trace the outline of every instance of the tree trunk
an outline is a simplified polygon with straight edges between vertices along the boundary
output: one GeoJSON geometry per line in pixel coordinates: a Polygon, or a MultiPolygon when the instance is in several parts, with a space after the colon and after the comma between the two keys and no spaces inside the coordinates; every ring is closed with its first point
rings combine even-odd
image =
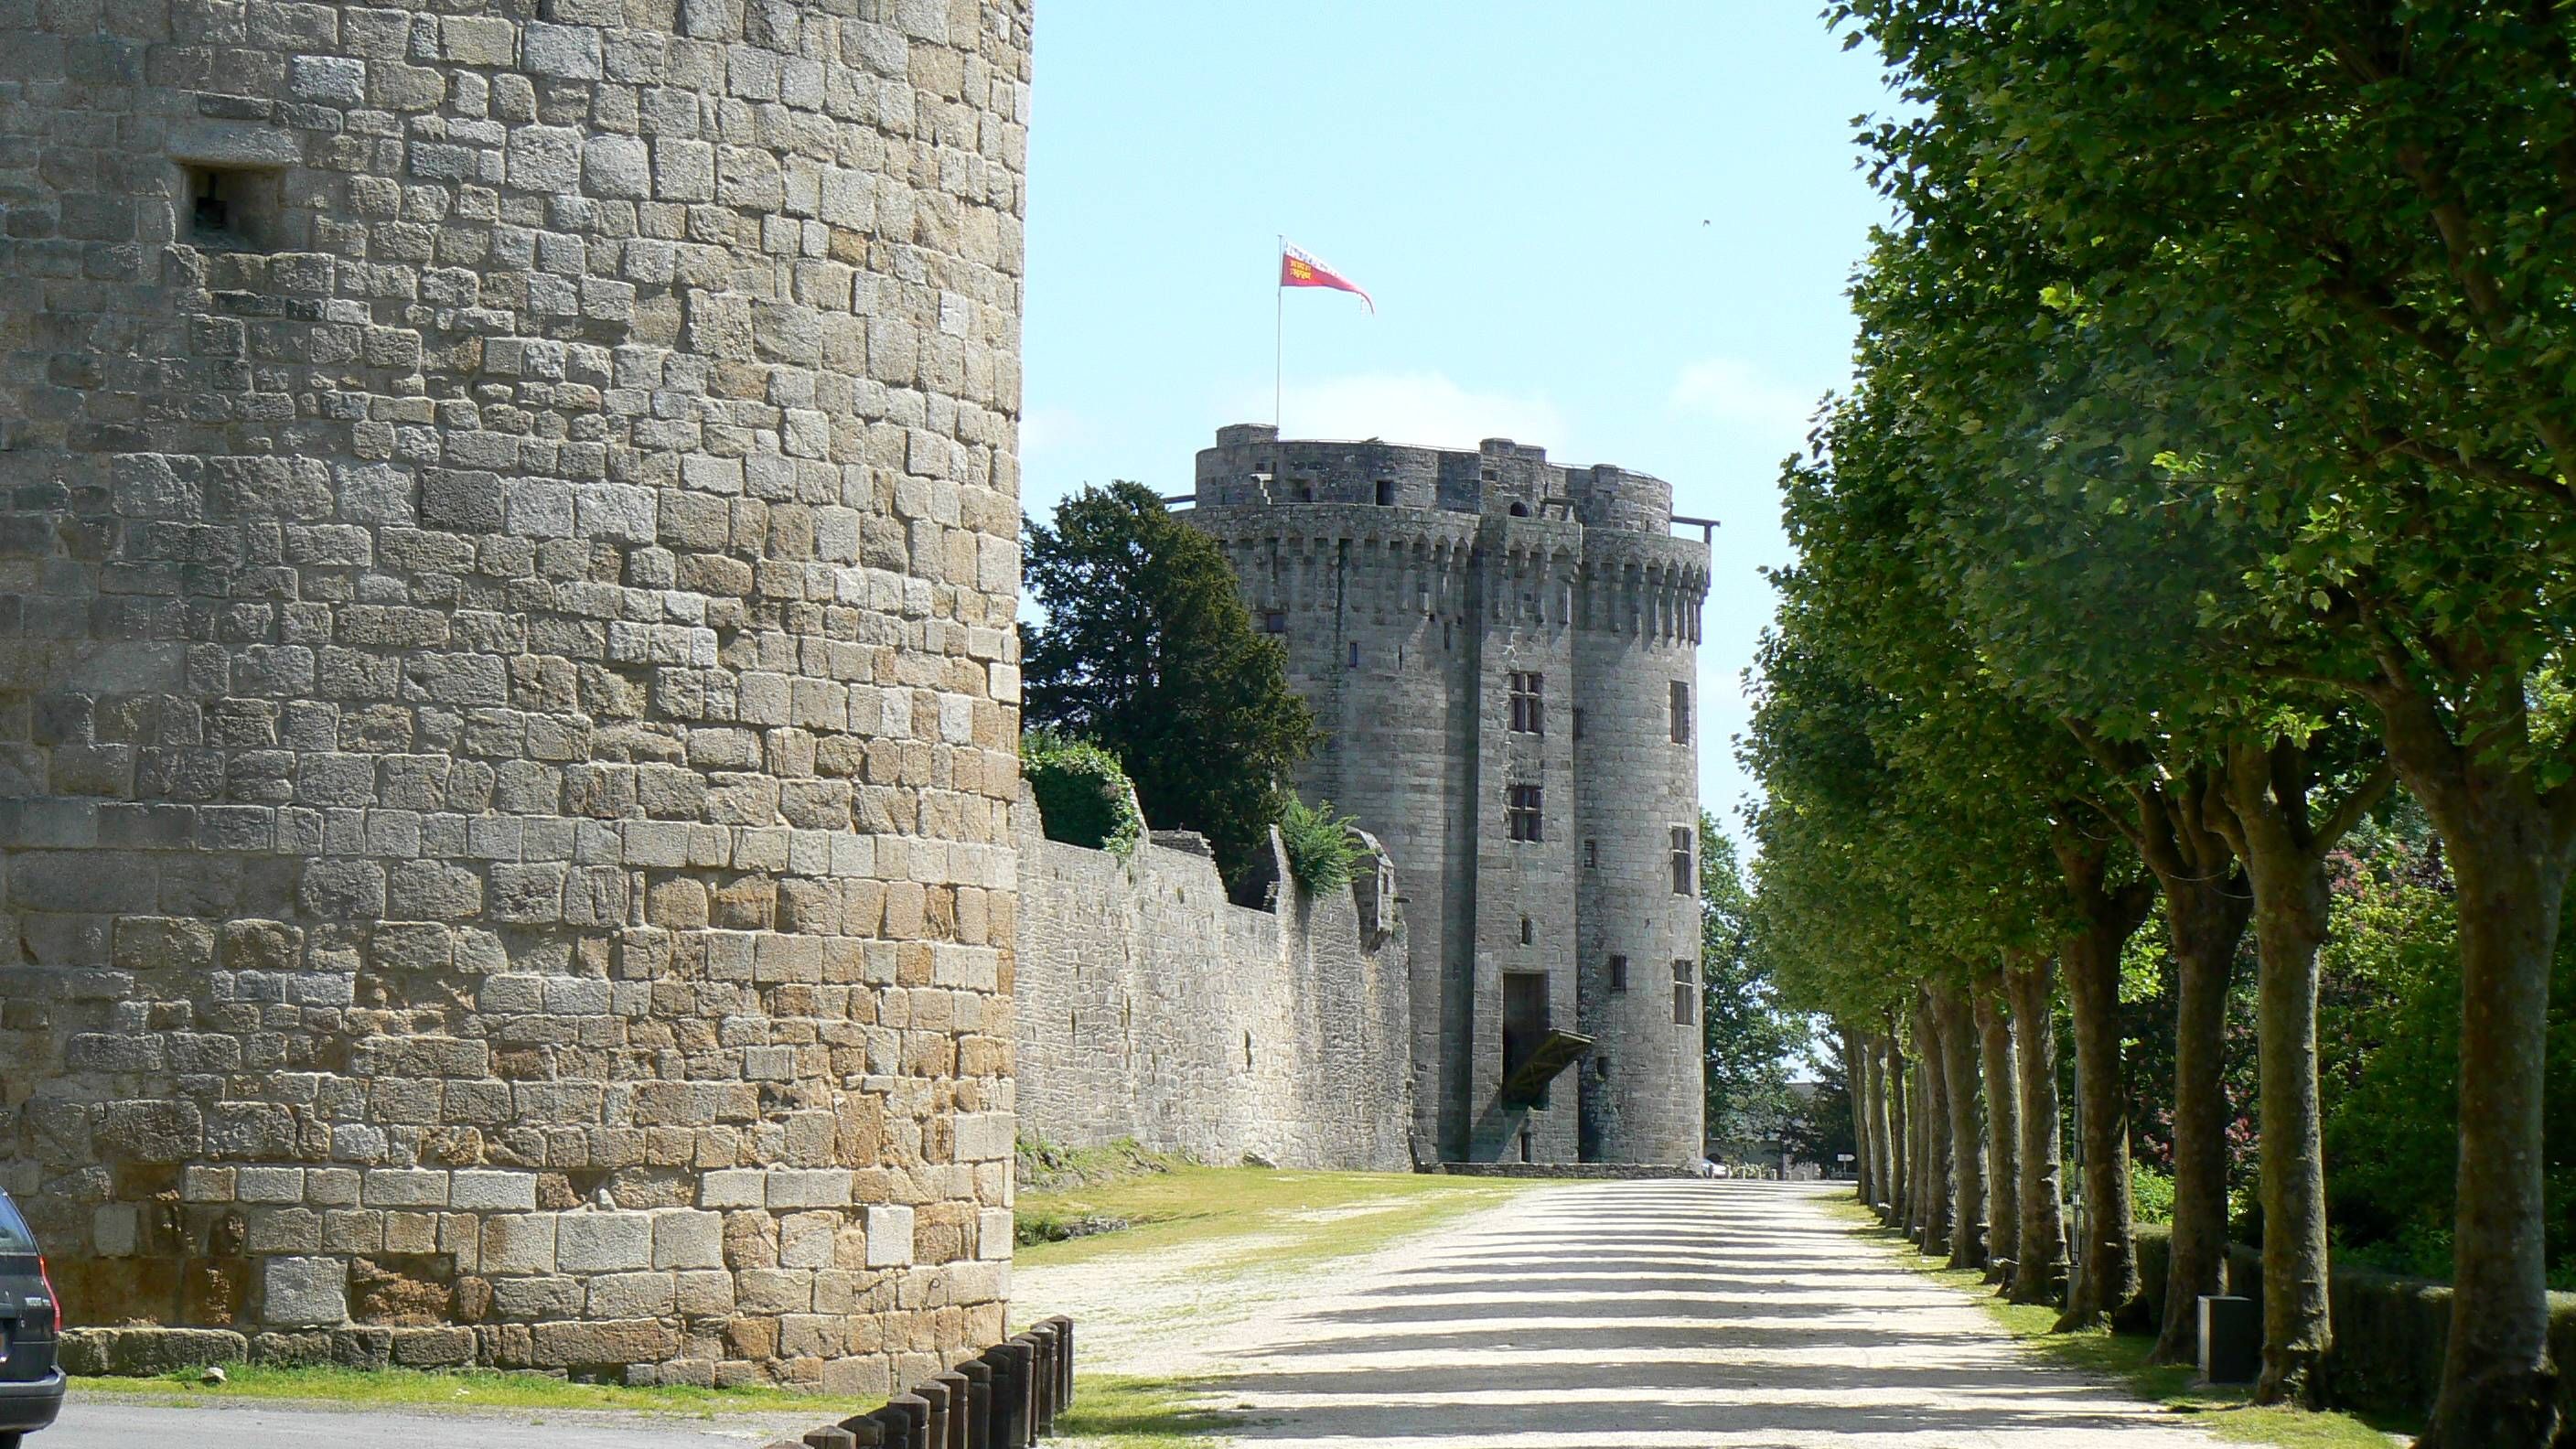
{"type": "Polygon", "coordinates": [[[2117,1009],[2120,952],[2152,904],[2152,892],[2137,881],[2115,890],[2106,889],[2107,850],[2067,829],[2060,832],[2056,848],[2071,898],[2086,924],[2063,940],[2060,953],[2075,1030],[2080,1114],[2079,1133],[2084,1155],[2076,1269],[2056,1332],[2091,1328],[2128,1313],[2139,1294],[2129,1167],[2129,1127],[2117,1009]]]}
{"type": "Polygon", "coordinates": [[[1922,1235],[1925,1197],[1923,1186],[1927,1158],[1923,1128],[1926,1117],[1925,1088],[1919,1041],[1908,1058],[1904,1087],[1907,1111],[1906,1136],[1905,1140],[1907,1160],[1900,1230],[1909,1240],[1919,1245],[1922,1235]]]}
{"type": "Polygon", "coordinates": [[[1959,987],[1944,983],[1934,995],[1933,1006],[1941,1036],[1952,1180],[1948,1266],[1957,1269],[1982,1269],[1986,1260],[1987,1185],[1980,1103],[1979,1045],[1973,1010],[1959,987]]]}
{"type": "Polygon", "coordinates": [[[2383,763],[2319,821],[2309,806],[2315,782],[2304,745],[2282,738],[2266,748],[2241,744],[2230,751],[2224,799],[2234,850],[2245,865],[2253,898],[2258,955],[2260,1191],[2263,1214],[2264,1362],[2255,1401],[2321,1407],[2328,1397],[2325,1373],[2332,1342],[2328,1244],[2317,1045],[2318,951],[2331,926],[2327,852],[2389,789],[2393,772],[2383,763]]]}
{"type": "Polygon", "coordinates": [[[1873,1203],[1873,1169],[1871,1159],[1870,1107],[1871,1077],[1868,1053],[1864,1050],[1860,1033],[1846,1024],[1839,1027],[1846,1082],[1854,1131],[1854,1188],[1856,1199],[1865,1206],[1873,1203]]]}
{"type": "Polygon", "coordinates": [[[2249,829],[2247,861],[2255,898],[2258,954],[2260,1183],[2263,1221],[2264,1364],[2255,1400],[2318,1407],[2325,1401],[2324,1363],[2331,1346],[2328,1249],[2316,1026],[2319,986],[2317,955],[2328,929],[2330,898],[2324,854],[2292,848],[2286,860],[2269,851],[2249,829]]]}
{"type": "Polygon", "coordinates": [[[1947,1079],[1949,1052],[1928,988],[1918,988],[1915,995],[1914,1020],[1924,1088],[1919,1115],[1923,1121],[1922,1228],[1921,1249],[1927,1255],[1947,1256],[1951,1247],[1954,1168],[1949,1110],[1951,1087],[1947,1079]]]}
{"type": "Polygon", "coordinates": [[[2012,1302],[2059,1304],[2066,1270],[2061,1127],[2051,959],[2033,953],[2011,965],[2006,974],[2021,1089],[2020,1214],[2015,1274],[2008,1293],[2012,1302]]]}
{"type": "Polygon", "coordinates": [[[1883,1220],[1889,1227],[1902,1231],[1907,1223],[1909,1173],[1912,1165],[1908,1149],[1909,1122],[1905,1097],[1905,1074],[1901,1049],[1890,1020],[1890,1031],[1881,1038],[1879,1077],[1882,1107],[1887,1127],[1882,1154],[1888,1171],[1884,1179],[1887,1200],[1883,1220]]]}
{"type": "Polygon", "coordinates": [[[1987,1254],[1989,1280],[2008,1283],[2010,1266],[2019,1262],[2020,1166],[2018,1073],[2010,1026],[2004,1006],[2000,973],[1990,972],[1977,983],[1973,996],[1986,1092],[1988,1158],[1987,1165],[1988,1212],[1987,1254]]]}
{"type": "Polygon", "coordinates": [[[2366,693],[2380,709],[2388,757],[2443,839],[2456,887],[2462,1002],[2458,1165],[2452,1308],[2441,1386],[2419,1449],[2544,1449],[2558,1437],[2557,1371],[2549,1355],[2543,1214],[2543,1082],[2550,973],[2576,827],[2576,791],[2566,784],[2542,791],[2524,754],[2534,739],[2523,667],[2481,655],[2476,641],[2445,641],[2452,678],[2469,674],[2468,705],[2447,718],[2440,702],[2414,681],[2415,659],[2392,649],[2383,653],[2382,682],[2366,693]]]}
{"type": "Polygon", "coordinates": [[[2550,972],[2567,873],[2562,849],[2553,848],[2542,811],[2489,796],[2472,809],[2467,829],[2443,831],[2457,890],[2462,999],[2460,1130],[2452,1315],[2441,1392],[2420,1449],[2541,1449],[2551,1443],[2560,1425],[2555,1400],[2557,1371],[2548,1353],[2542,1181],[2543,1077],[2550,972]]]}
{"type": "Polygon", "coordinates": [[[2149,1362],[2186,1364],[2197,1361],[2198,1297],[2224,1293],[2227,1222],[2227,1130],[2230,1112],[2223,1081],[2227,1005],[2234,960],[2252,905],[2241,878],[2203,865],[2197,877],[2159,875],[2166,899],[2170,946],[2178,977],[2174,1098],[2174,1158],[2175,1204],[2164,1320],[2149,1362]]]}

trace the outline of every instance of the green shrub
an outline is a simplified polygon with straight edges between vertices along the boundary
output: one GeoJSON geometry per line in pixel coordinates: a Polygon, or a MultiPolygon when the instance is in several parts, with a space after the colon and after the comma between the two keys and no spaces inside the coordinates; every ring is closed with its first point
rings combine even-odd
{"type": "Polygon", "coordinates": [[[1025,731],[1020,742],[1023,771],[1035,794],[1047,838],[1087,848],[1104,849],[1122,857],[1129,855],[1144,836],[1144,823],[1136,807],[1127,776],[1115,758],[1096,744],[1043,729],[1025,731]]]}
{"type": "Polygon", "coordinates": [[[1319,892],[1348,886],[1359,850],[1348,834],[1355,819],[1335,815],[1329,799],[1311,807],[1292,797],[1284,802],[1277,822],[1293,876],[1305,888],[1319,892]]]}
{"type": "Polygon", "coordinates": [[[2131,1164],[2131,1186],[2134,1221],[2141,1224],[2170,1224],[2175,1202],[2175,1184],[2170,1175],[2153,1167],[2133,1160],[2131,1164]]]}

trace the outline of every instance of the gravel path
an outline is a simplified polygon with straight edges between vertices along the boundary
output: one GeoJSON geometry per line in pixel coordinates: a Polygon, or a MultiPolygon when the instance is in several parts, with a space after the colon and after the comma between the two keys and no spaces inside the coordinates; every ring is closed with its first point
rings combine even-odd
{"type": "Polygon", "coordinates": [[[1015,1294],[1109,1330],[1081,1341],[1087,1371],[1224,1376],[1210,1401],[1246,1412],[1235,1438],[1247,1445],[1519,1449],[1541,1446],[1761,1446],[1883,1449],[2204,1449],[2211,1439],[2160,1411],[2023,1353],[1971,1300],[1900,1265],[1890,1248],[1860,1239],[1821,1207],[1832,1189],[1761,1183],[1668,1181],[1577,1185],[1539,1191],[1376,1255],[1307,1276],[1304,1297],[1271,1299],[1265,1284],[1213,1321],[1170,1312],[1219,1285],[1168,1282],[1131,1261],[1123,1301],[1077,1302],[1095,1284],[1036,1270],[1022,1277],[1015,1294]],[[1159,1335],[1133,1320],[1168,1314],[1159,1335]]]}

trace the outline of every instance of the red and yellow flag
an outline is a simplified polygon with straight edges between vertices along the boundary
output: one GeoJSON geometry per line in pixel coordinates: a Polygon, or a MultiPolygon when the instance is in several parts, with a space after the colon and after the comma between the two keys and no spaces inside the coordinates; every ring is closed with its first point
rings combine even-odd
{"type": "Polygon", "coordinates": [[[1374,303],[1367,291],[1309,253],[1283,240],[1279,284],[1282,288],[1303,287],[1319,287],[1340,290],[1358,295],[1369,312],[1374,313],[1374,303]]]}

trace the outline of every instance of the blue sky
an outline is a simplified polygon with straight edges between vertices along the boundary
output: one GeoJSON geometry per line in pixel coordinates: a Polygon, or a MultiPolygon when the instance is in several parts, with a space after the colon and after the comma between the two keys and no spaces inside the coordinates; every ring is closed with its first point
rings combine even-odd
{"type": "Polygon", "coordinates": [[[1336,291],[1296,290],[1286,296],[1286,429],[1291,436],[1366,437],[1456,447],[1508,435],[1569,463],[1611,462],[1671,480],[1678,512],[1720,518],[1701,658],[1703,800],[1730,822],[1747,789],[1730,744],[1746,718],[1740,678],[1771,600],[1757,569],[1787,557],[1776,514],[1778,462],[1801,445],[1815,400],[1847,378],[1851,331],[1843,290],[1870,225],[1886,212],[1854,166],[1853,117],[1891,105],[1870,56],[1842,50],[1807,0],[1543,3],[1450,0],[1272,3],[1057,0],[1038,9],[1027,234],[1023,507],[1040,513],[1077,486],[1128,477],[1170,493],[1189,491],[1193,457],[1221,424],[1271,417],[1276,237],[1282,233],[1371,289],[1378,315],[1336,291]]]}

